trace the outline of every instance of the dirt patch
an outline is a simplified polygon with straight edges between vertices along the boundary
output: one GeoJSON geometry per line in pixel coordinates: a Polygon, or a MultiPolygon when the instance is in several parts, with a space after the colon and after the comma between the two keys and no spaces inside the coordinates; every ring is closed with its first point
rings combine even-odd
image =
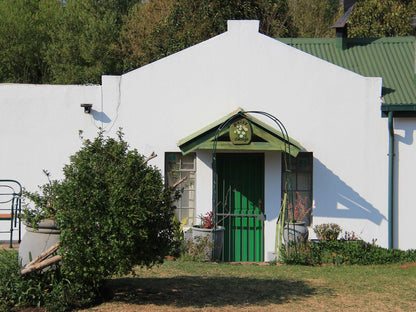
{"type": "Polygon", "coordinates": [[[398,266],[398,268],[402,268],[407,269],[412,267],[416,267],[416,263],[407,263],[409,264],[405,264],[398,266]]]}
{"type": "Polygon", "coordinates": [[[10,248],[10,244],[9,242],[1,241],[0,242],[0,250],[6,249],[7,250],[12,250],[10,249],[18,250],[19,248],[19,243],[15,242],[13,242],[12,247],[13,248],[10,248]]]}

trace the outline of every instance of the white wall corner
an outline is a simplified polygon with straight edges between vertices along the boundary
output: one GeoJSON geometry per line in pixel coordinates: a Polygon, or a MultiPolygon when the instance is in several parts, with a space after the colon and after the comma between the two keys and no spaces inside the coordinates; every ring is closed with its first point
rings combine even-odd
{"type": "Polygon", "coordinates": [[[228,20],[227,23],[227,27],[229,32],[237,32],[244,33],[242,32],[249,33],[258,33],[259,31],[259,20],[228,20]]]}

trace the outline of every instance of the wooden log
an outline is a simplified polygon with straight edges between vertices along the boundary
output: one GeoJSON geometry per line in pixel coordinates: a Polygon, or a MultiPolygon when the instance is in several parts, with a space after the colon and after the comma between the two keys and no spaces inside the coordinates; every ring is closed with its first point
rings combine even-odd
{"type": "Polygon", "coordinates": [[[27,267],[21,270],[20,274],[23,275],[32,272],[36,270],[40,270],[46,267],[61,261],[63,256],[57,255],[53,257],[52,257],[41,262],[27,267]]]}
{"type": "Polygon", "coordinates": [[[26,268],[31,266],[35,264],[40,262],[45,259],[57,250],[60,244],[60,242],[58,242],[56,243],[43,252],[37,257],[28,264],[27,263],[26,268]]]}

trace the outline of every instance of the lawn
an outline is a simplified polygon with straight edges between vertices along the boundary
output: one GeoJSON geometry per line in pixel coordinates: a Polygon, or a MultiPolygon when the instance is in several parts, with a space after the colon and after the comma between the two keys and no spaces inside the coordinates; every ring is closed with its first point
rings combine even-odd
{"type": "Polygon", "coordinates": [[[204,263],[180,261],[168,261],[161,265],[151,269],[141,268],[136,270],[137,276],[113,279],[109,281],[107,286],[111,291],[106,302],[84,311],[240,311],[416,311],[416,266],[412,265],[401,266],[397,265],[375,266],[326,266],[312,267],[280,265],[282,266],[229,264],[204,263]]]}

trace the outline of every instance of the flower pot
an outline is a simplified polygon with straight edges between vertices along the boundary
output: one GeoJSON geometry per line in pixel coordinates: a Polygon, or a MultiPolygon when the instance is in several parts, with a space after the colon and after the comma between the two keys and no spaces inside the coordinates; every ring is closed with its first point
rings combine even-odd
{"type": "Polygon", "coordinates": [[[297,222],[295,223],[287,223],[284,228],[283,235],[283,236],[285,243],[288,243],[292,241],[300,242],[304,242],[308,239],[308,235],[309,233],[307,227],[304,222],[297,222]]]}
{"type": "Polygon", "coordinates": [[[224,232],[225,228],[222,226],[218,226],[214,229],[210,229],[202,228],[195,225],[192,229],[192,240],[195,242],[201,239],[206,238],[210,244],[206,247],[206,255],[205,260],[210,261],[214,260],[215,261],[220,260],[221,252],[223,246],[224,240],[224,232]]]}
{"type": "Polygon", "coordinates": [[[36,230],[30,226],[26,225],[26,231],[22,238],[19,248],[19,260],[22,264],[22,266],[25,266],[38,256],[44,251],[59,241],[60,232],[61,231],[57,229],[55,220],[47,219],[49,220],[43,220],[38,224],[39,228],[36,230]]]}

